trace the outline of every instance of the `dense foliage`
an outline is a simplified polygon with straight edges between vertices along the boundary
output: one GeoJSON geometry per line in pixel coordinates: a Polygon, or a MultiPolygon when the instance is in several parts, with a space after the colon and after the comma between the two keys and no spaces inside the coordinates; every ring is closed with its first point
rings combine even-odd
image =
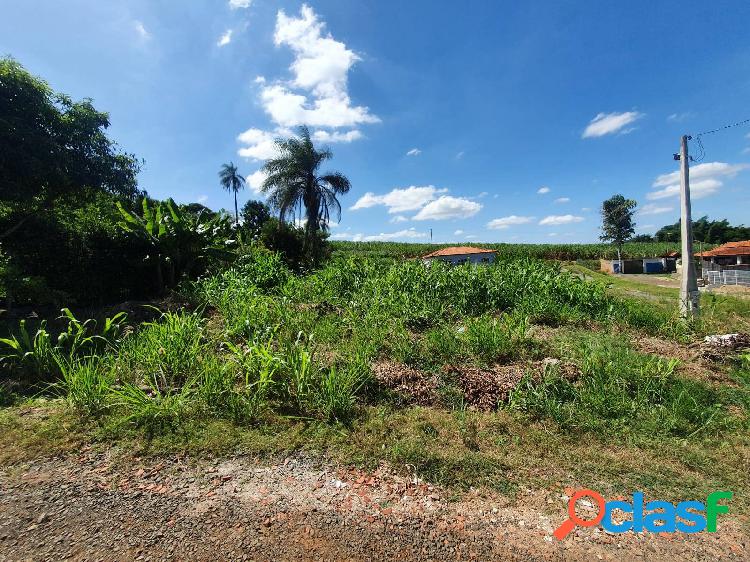
{"type": "Polygon", "coordinates": [[[601,210],[602,222],[602,233],[600,237],[601,240],[611,242],[617,249],[619,258],[623,244],[631,238],[635,231],[635,224],[633,218],[634,210],[637,205],[636,201],[617,194],[606,200],[602,204],[601,210]]]}
{"type": "MultiPolygon", "coordinates": [[[[750,228],[743,225],[733,226],[726,219],[710,221],[706,215],[692,222],[693,228],[693,236],[694,240],[710,244],[721,244],[728,242],[750,240],[750,228]]],[[[671,225],[664,226],[657,231],[654,236],[655,240],[661,242],[679,242],[681,234],[681,220],[671,225]]]]}

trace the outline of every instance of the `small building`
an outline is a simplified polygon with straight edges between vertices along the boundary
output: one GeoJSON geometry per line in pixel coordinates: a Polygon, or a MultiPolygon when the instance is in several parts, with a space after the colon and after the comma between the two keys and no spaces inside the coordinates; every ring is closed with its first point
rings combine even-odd
{"type": "Polygon", "coordinates": [[[428,264],[434,260],[438,260],[456,265],[466,263],[478,264],[485,263],[493,263],[498,253],[494,250],[465,246],[457,246],[440,249],[425,255],[421,258],[424,263],[428,264]]]}
{"type": "Polygon", "coordinates": [[[677,255],[668,255],[663,257],[643,258],[630,258],[618,260],[600,260],[600,270],[607,273],[618,274],[668,273],[676,271],[677,259],[677,255]]]}
{"type": "Polygon", "coordinates": [[[712,271],[728,269],[750,270],[750,241],[743,241],[739,242],[729,242],[707,251],[697,253],[696,256],[701,258],[702,265],[704,270],[712,271]]]}

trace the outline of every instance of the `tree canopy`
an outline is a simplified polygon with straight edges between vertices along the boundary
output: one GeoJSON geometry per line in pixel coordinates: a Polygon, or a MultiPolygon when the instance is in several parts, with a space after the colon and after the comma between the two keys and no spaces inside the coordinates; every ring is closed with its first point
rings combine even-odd
{"type": "Polygon", "coordinates": [[[0,198],[7,205],[21,206],[33,203],[48,203],[59,196],[80,190],[85,187],[100,190],[131,198],[137,194],[137,175],[141,163],[132,155],[121,152],[115,142],[107,136],[106,131],[110,124],[108,114],[97,110],[90,99],[75,102],[67,95],[54,92],[46,82],[31,74],[12,58],[0,58],[0,198]]]}
{"type": "Polygon", "coordinates": [[[290,218],[305,219],[305,244],[314,244],[318,239],[318,230],[327,230],[332,211],[339,218],[341,209],[337,196],[348,192],[351,186],[347,177],[339,172],[328,172],[319,176],[319,169],[323,162],[332,158],[332,153],[328,148],[316,149],[312,141],[308,128],[303,126],[298,129],[298,137],[275,140],[279,156],[267,161],[262,170],[268,175],[261,189],[267,194],[269,203],[279,211],[280,220],[286,220],[290,218]]]}
{"type": "Polygon", "coordinates": [[[637,205],[636,201],[626,198],[618,193],[602,203],[601,213],[602,217],[602,234],[599,238],[603,241],[612,242],[619,250],[622,246],[635,232],[635,224],[633,220],[634,209],[637,205]]]}
{"type": "MultiPolygon", "coordinates": [[[[706,215],[692,222],[692,230],[694,240],[706,243],[715,244],[722,244],[728,242],[750,240],[750,228],[743,225],[735,226],[730,225],[726,219],[710,221],[706,215]]],[[[654,238],[660,242],[676,242],[680,240],[681,232],[681,221],[678,220],[676,223],[662,227],[655,234],[654,238]]]]}

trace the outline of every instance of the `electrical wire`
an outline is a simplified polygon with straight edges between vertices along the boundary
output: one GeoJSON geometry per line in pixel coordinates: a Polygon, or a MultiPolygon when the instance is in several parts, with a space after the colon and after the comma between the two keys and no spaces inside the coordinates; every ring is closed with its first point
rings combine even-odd
{"type": "Polygon", "coordinates": [[[711,130],[698,133],[697,137],[704,135],[716,133],[724,130],[749,123],[750,123],[750,119],[745,119],[745,120],[730,124],[711,130]]]}

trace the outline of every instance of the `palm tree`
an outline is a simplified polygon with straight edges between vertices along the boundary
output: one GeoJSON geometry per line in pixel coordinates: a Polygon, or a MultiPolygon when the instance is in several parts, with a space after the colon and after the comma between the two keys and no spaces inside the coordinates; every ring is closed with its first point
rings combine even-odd
{"type": "Polygon", "coordinates": [[[308,128],[303,126],[298,129],[298,136],[274,141],[280,156],[267,161],[263,168],[267,177],[261,189],[267,194],[270,205],[279,211],[280,220],[303,218],[302,207],[304,207],[305,227],[305,245],[315,244],[319,230],[327,230],[331,212],[335,211],[338,221],[341,209],[337,196],[349,192],[351,185],[347,177],[338,172],[331,172],[318,176],[318,170],[323,162],[332,158],[332,152],[326,148],[318,150],[314,147],[308,128]]]}
{"type": "Polygon", "coordinates": [[[246,179],[240,174],[238,172],[238,168],[231,162],[228,164],[223,164],[219,173],[221,186],[226,190],[234,193],[235,219],[236,225],[239,225],[238,215],[237,192],[242,189],[246,179]]]}

